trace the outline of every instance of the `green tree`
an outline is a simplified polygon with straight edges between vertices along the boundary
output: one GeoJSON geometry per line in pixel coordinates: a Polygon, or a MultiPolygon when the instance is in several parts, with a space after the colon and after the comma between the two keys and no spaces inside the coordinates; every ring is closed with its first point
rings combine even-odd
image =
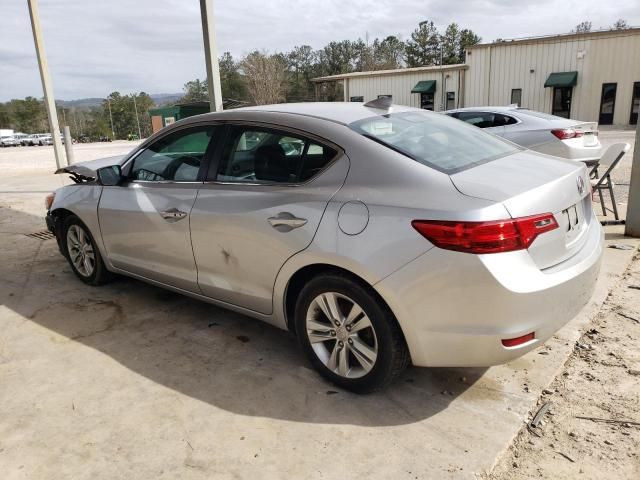
{"type": "Polygon", "coordinates": [[[433,21],[422,21],[419,26],[411,35],[411,39],[406,42],[406,62],[408,67],[412,67],[436,65],[439,63],[440,49],[440,37],[434,24],[433,21]]]}
{"type": "Polygon", "coordinates": [[[459,48],[458,53],[459,63],[465,63],[465,52],[468,47],[475,45],[481,42],[481,37],[475,34],[472,30],[468,29],[463,29],[460,31],[459,48]]]}
{"type": "Polygon", "coordinates": [[[206,80],[202,81],[199,79],[195,79],[184,84],[183,89],[185,93],[183,97],[180,99],[180,103],[191,103],[195,102],[208,101],[208,93],[207,82],[206,80]]]}
{"type": "Polygon", "coordinates": [[[239,71],[239,63],[235,61],[230,52],[226,52],[219,58],[219,64],[221,83],[222,97],[225,99],[246,100],[248,97],[246,86],[239,71]]]}
{"type": "Polygon", "coordinates": [[[287,101],[306,101],[313,99],[314,91],[313,85],[310,80],[314,77],[318,66],[317,58],[317,54],[310,45],[303,45],[295,47],[286,55],[289,73],[289,87],[287,95],[287,101]]]}
{"type": "Polygon", "coordinates": [[[460,54],[461,34],[459,27],[456,23],[451,23],[446,29],[444,34],[442,37],[442,64],[446,65],[462,63],[462,58],[460,54]]]}
{"type": "Polygon", "coordinates": [[[402,67],[405,53],[405,43],[401,41],[398,37],[391,35],[380,41],[376,38],[373,43],[374,56],[376,65],[376,69],[397,69],[402,67]]]}

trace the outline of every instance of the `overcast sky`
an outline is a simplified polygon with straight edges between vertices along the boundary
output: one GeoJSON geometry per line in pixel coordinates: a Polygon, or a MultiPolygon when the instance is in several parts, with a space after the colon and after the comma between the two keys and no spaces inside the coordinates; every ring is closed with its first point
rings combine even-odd
{"type": "MultiPolygon", "coordinates": [[[[594,28],[607,27],[619,18],[625,18],[630,25],[640,25],[640,0],[312,0],[215,0],[219,54],[228,50],[236,57],[255,49],[286,51],[297,45],[308,44],[318,49],[333,40],[382,37],[395,34],[407,39],[420,20],[431,19],[441,28],[454,21],[464,28],[472,28],[485,42],[497,39],[569,32],[581,20],[592,20],[594,28]]],[[[40,14],[44,37],[56,98],[69,100],[86,97],[103,97],[115,90],[125,93],[144,91],[151,93],[179,93],[185,81],[205,76],[198,0],[40,0],[40,14]]],[[[26,0],[0,0],[0,101],[32,95],[40,98],[42,94],[26,0]]]]}

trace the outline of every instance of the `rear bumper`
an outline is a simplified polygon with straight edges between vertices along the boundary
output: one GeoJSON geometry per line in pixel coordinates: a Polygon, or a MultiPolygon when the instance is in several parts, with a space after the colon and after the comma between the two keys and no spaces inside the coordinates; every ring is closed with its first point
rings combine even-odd
{"type": "Polygon", "coordinates": [[[551,141],[531,148],[533,150],[550,155],[577,161],[588,162],[593,162],[597,161],[602,157],[603,149],[600,143],[596,145],[589,147],[569,145],[570,140],[566,141],[556,140],[551,141]]]}
{"type": "Polygon", "coordinates": [[[556,267],[542,271],[537,268],[526,251],[477,256],[434,248],[374,286],[394,311],[404,333],[414,366],[489,366],[507,362],[522,355],[540,345],[576,315],[590,299],[598,276],[603,249],[603,234],[599,222],[593,221],[588,232],[589,238],[579,253],[556,267]],[[532,332],[536,333],[534,340],[516,347],[506,348],[500,340],[519,337],[532,332]]]}

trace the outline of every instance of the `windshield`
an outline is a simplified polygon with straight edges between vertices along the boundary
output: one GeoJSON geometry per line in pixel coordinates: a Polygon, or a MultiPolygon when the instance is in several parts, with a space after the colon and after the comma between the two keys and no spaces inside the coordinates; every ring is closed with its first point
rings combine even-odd
{"type": "Polygon", "coordinates": [[[351,128],[357,132],[407,156],[423,164],[448,174],[452,174],[518,151],[519,147],[485,132],[480,129],[445,115],[419,111],[393,113],[364,119],[350,124],[351,128]]]}

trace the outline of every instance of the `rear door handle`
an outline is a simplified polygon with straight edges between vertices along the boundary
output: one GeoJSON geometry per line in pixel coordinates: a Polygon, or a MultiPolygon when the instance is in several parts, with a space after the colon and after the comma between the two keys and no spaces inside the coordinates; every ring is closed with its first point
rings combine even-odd
{"type": "Polygon", "coordinates": [[[161,216],[166,220],[171,223],[176,222],[184,218],[188,215],[187,212],[182,211],[176,208],[171,208],[167,210],[162,212],[161,211],[161,216]]]}
{"type": "Polygon", "coordinates": [[[277,230],[281,232],[288,232],[296,228],[302,227],[307,223],[307,219],[295,217],[294,215],[288,212],[279,212],[276,216],[268,218],[269,223],[277,230]]]}

